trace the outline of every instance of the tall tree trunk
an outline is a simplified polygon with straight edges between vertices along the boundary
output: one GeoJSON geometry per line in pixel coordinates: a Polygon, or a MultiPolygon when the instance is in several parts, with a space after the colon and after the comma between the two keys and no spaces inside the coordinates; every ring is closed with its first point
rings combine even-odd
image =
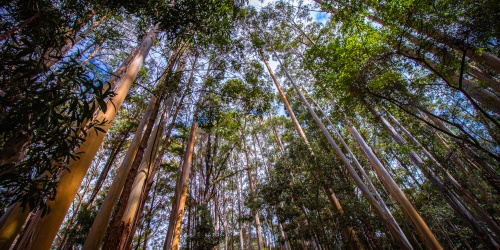
{"type": "Polygon", "coordinates": [[[170,216],[169,225],[163,248],[164,250],[171,249],[177,250],[179,246],[181,225],[182,225],[182,217],[185,205],[188,186],[188,182],[191,168],[192,157],[194,149],[196,131],[198,126],[197,122],[201,104],[202,103],[210,69],[208,69],[204,79],[204,81],[193,116],[192,124],[190,133],[184,156],[184,160],[180,178],[177,184],[175,194],[175,199],[170,216]]]}
{"type": "MultiPolygon", "coordinates": [[[[331,128],[340,141],[347,153],[351,156],[352,160],[357,167],[364,179],[368,186],[373,192],[381,207],[392,223],[395,229],[403,240],[409,245],[410,244],[406,236],[395,219],[382,198],[366,172],[357,159],[345,141],[342,136],[319,105],[312,99],[318,109],[326,119],[331,128]]],[[[328,92],[329,98],[332,98],[331,94],[328,92]]]]}
{"type": "Polygon", "coordinates": [[[132,128],[132,126],[130,126],[125,133],[119,134],[122,138],[118,144],[112,149],[108,158],[94,186],[94,188],[88,200],[87,201],[87,205],[86,209],[89,210],[92,206],[92,204],[103,184],[116,157],[121,150],[132,128]]]}
{"type": "Polygon", "coordinates": [[[235,177],[236,185],[238,200],[238,215],[241,217],[238,219],[239,231],[239,236],[240,250],[244,250],[245,248],[243,233],[244,224],[241,219],[242,211],[241,204],[242,202],[241,185],[239,170],[235,177]]]}
{"type": "MultiPolygon", "coordinates": [[[[285,106],[297,132],[303,140],[312,156],[315,158],[314,152],[307,138],[286,97],[278,81],[268,63],[264,55],[260,49],[259,52],[265,64],[268,71],[271,76],[276,87],[279,93],[281,99],[285,106]]],[[[350,243],[350,249],[362,249],[362,245],[353,228],[351,227],[347,227],[343,229],[343,234],[346,239],[346,241],[350,243]]],[[[342,215],[343,215],[343,211],[342,207],[340,203],[336,197],[333,191],[322,181],[322,186],[326,195],[328,196],[334,210],[342,215]]],[[[318,176],[324,176],[320,168],[319,169],[315,164],[315,168],[318,172],[318,176]]]]}
{"type": "Polygon", "coordinates": [[[285,250],[291,250],[290,244],[288,240],[288,236],[287,238],[285,231],[284,233],[283,227],[281,223],[278,223],[278,225],[280,233],[281,238],[283,239],[285,243],[284,246],[285,250]]]}
{"type": "Polygon", "coordinates": [[[125,183],[126,177],[129,172],[143,136],[144,130],[149,122],[153,112],[154,107],[158,101],[156,97],[153,96],[137,128],[133,139],[120,166],[106,195],[99,211],[94,221],[84,244],[83,249],[90,250],[101,248],[100,247],[105,236],[106,230],[111,217],[112,210],[114,206],[125,183]]]}
{"type": "Polygon", "coordinates": [[[119,248],[122,237],[122,233],[124,229],[124,225],[121,220],[125,212],[133,185],[135,179],[139,171],[139,168],[143,159],[148,146],[155,122],[159,112],[162,95],[161,95],[154,105],[151,116],[149,119],[146,129],[142,138],[136,154],[127,176],[117,205],[115,209],[109,226],[107,232],[106,240],[103,246],[103,250],[111,250],[119,248]]]}
{"type": "Polygon", "coordinates": [[[273,47],[269,44],[273,50],[274,55],[275,54],[278,61],[283,68],[286,76],[291,83],[298,94],[302,102],[306,107],[316,123],[318,125],[330,144],[333,148],[335,152],[344,164],[344,165],[356,184],[375,210],[377,214],[382,220],[386,225],[400,246],[404,249],[413,249],[409,242],[405,241],[405,238],[401,236],[395,226],[387,216],[376,200],[361,179],[346,157],[338,146],[335,142],[333,138],[328,131],[321,120],[317,115],[312,107],[306,99],[299,88],[282,63],[280,58],[277,55],[273,47]]]}
{"type": "Polygon", "coordinates": [[[392,177],[387,171],[380,161],[376,156],[372,150],[353,126],[349,124],[348,128],[351,133],[359,145],[380,178],[386,185],[386,187],[391,194],[401,206],[403,210],[412,221],[427,247],[431,249],[442,249],[442,247],[435,237],[434,235],[425,222],[407,198],[403,191],[399,187],[392,177]]]}
{"type": "Polygon", "coordinates": [[[73,200],[84,177],[104,137],[126,96],[135,78],[157,35],[157,26],[155,26],[144,39],[139,48],[138,53],[127,68],[126,72],[122,79],[121,83],[115,91],[116,95],[107,104],[107,112],[99,112],[96,121],[108,121],[101,128],[105,132],[88,131],[86,140],[75,152],[83,152],[79,159],[71,160],[67,167],[69,171],[64,171],[60,177],[55,198],[47,202],[47,205],[51,207],[51,212],[42,218],[41,218],[35,231],[34,240],[38,249],[49,249],[70,205],[73,200]]]}
{"type": "Polygon", "coordinates": [[[265,56],[260,49],[259,52],[273,81],[274,84],[277,89],[281,99],[287,110],[289,115],[290,116],[295,127],[300,137],[304,139],[304,141],[310,152],[314,155],[312,148],[305,134],[292,109],[279,83],[277,79],[267,61],[265,56]]]}
{"type": "MultiPolygon", "coordinates": [[[[148,175],[150,175],[152,166],[154,164],[153,160],[156,156],[158,149],[158,145],[162,136],[164,119],[160,119],[152,133],[142,160],[140,164],[139,171],[134,181],[124,213],[121,219],[121,234],[119,238],[120,240],[118,249],[129,249],[132,241],[132,237],[130,237],[130,243],[127,242],[127,238],[129,234],[134,235],[132,231],[132,225],[137,214],[140,201],[148,175]]],[[[166,109],[169,109],[168,104],[166,109]]]]}
{"type": "Polygon", "coordinates": [[[162,156],[158,156],[159,145],[163,132],[165,122],[168,120],[174,97],[174,95],[170,96],[166,103],[162,117],[152,134],[155,135],[154,140],[150,140],[146,151],[140,165],[139,171],[134,181],[127,206],[121,220],[124,225],[124,230],[122,233],[122,242],[120,242],[120,249],[130,249],[132,246],[132,241],[140,217],[142,213],[143,205],[147,198],[146,190],[149,191],[148,186],[151,187],[153,180],[149,178],[156,173],[156,165],[157,158],[162,156]]]}
{"type": "MultiPolygon", "coordinates": [[[[423,160],[412,150],[410,153],[410,159],[424,174],[431,182],[442,194],[447,201],[454,210],[464,221],[468,223],[472,230],[479,236],[483,243],[493,249],[498,248],[498,243],[491,237],[489,235],[478,222],[478,220],[467,207],[463,200],[459,198],[457,194],[443,183],[443,181],[431,170],[425,168],[423,160]]],[[[452,185],[469,203],[476,211],[479,215],[491,228],[499,236],[500,229],[497,223],[490,218],[486,211],[483,210],[475,201],[472,197],[448,172],[405,128],[393,117],[390,118],[396,123],[411,140],[414,145],[420,147],[424,153],[441,171],[445,177],[452,185]]],[[[372,111],[385,127],[392,131],[393,131],[393,136],[401,137],[388,121],[376,110],[372,109],[372,111]]],[[[404,139],[401,143],[397,141],[399,145],[404,145],[406,141],[404,139]]]]}
{"type": "MultiPolygon", "coordinates": [[[[78,230],[82,227],[79,225],[73,225],[80,211],[84,198],[89,190],[90,186],[92,180],[96,174],[101,161],[104,155],[104,149],[102,149],[100,155],[93,165],[94,165],[93,169],[88,176],[85,182],[86,183],[82,191],[77,193],[78,199],[77,201],[76,198],[73,202],[72,216],[66,222],[65,232],[62,237],[56,237],[61,239],[59,242],[58,249],[63,249],[67,245],[73,245],[73,239],[71,236],[68,240],[68,234],[71,228],[76,228],[74,229],[78,230]]],[[[23,248],[31,249],[31,246],[23,246],[23,248]]],[[[21,233],[22,237],[25,236],[21,233]]]]}
{"type": "MultiPolygon", "coordinates": [[[[251,169],[250,158],[248,153],[248,149],[246,143],[246,138],[242,138],[243,142],[246,161],[247,167],[247,176],[251,192],[254,193],[255,191],[255,184],[252,178],[251,169]]],[[[259,250],[263,250],[262,232],[261,229],[259,216],[259,212],[257,211],[251,211],[254,217],[255,222],[255,226],[257,234],[258,242],[258,248],[259,250]]]]}
{"type": "MultiPolygon", "coordinates": [[[[142,211],[144,207],[146,200],[152,186],[158,168],[164,155],[170,144],[170,136],[176,121],[177,116],[183,103],[184,98],[186,95],[187,90],[186,90],[178,104],[166,134],[162,148],[158,154],[148,176],[146,181],[146,185],[142,194],[141,195],[140,206],[139,206],[133,224],[132,222],[131,230],[127,238],[127,242],[126,246],[129,246],[133,237],[134,232],[136,227],[140,220],[142,211]]],[[[147,234],[145,235],[145,241],[148,239],[147,234]]],[[[150,221],[147,222],[150,224],[150,221]]],[[[149,230],[149,227],[146,229],[149,230]]]]}

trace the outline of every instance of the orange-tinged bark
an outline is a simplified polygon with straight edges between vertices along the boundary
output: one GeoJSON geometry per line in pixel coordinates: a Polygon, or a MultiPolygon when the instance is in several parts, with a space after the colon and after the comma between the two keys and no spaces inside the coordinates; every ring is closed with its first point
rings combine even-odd
{"type": "Polygon", "coordinates": [[[83,153],[80,158],[71,161],[68,165],[69,171],[64,171],[60,178],[55,199],[47,202],[52,211],[41,219],[34,233],[34,241],[39,249],[50,249],[52,243],[63,220],[93,159],[109,128],[126,96],[136,76],[156,37],[156,29],[152,29],[142,42],[139,52],[128,67],[125,74],[122,78],[119,86],[115,91],[116,95],[107,104],[107,112],[99,112],[96,119],[99,122],[106,121],[101,128],[105,132],[88,131],[86,141],[75,151],[83,153]]]}

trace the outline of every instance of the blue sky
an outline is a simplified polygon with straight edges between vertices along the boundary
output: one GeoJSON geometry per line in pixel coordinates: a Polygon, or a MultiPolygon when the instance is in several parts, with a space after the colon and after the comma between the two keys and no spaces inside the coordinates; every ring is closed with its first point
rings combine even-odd
{"type": "Polygon", "coordinates": [[[325,24],[329,17],[329,14],[322,12],[315,12],[313,15],[314,20],[317,22],[325,24]]]}

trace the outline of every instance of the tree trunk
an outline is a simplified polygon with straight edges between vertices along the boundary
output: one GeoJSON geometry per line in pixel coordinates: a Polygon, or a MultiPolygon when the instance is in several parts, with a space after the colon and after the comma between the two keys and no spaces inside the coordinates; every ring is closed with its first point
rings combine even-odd
{"type": "Polygon", "coordinates": [[[153,109],[157,101],[157,97],[153,96],[147,108],[143,117],[138,126],[133,139],[120,166],[106,195],[99,211],[95,218],[91,228],[82,249],[91,250],[100,248],[105,235],[106,230],[111,217],[112,210],[125,184],[126,177],[129,172],[143,136],[143,133],[145,128],[149,122],[152,115],[153,109]]]}
{"type": "MultiPolygon", "coordinates": [[[[160,119],[159,123],[156,126],[151,135],[155,137],[150,137],[144,156],[140,164],[139,171],[134,181],[124,213],[121,219],[122,229],[119,245],[119,249],[128,249],[132,241],[132,236],[129,243],[127,240],[128,235],[134,235],[135,229],[132,233],[132,225],[137,215],[139,206],[141,201],[141,195],[144,191],[144,187],[148,176],[151,172],[153,164],[153,160],[156,156],[158,149],[158,145],[162,136],[164,119],[160,119]]],[[[167,109],[171,107],[166,106],[167,109]]]]}
{"type": "MultiPolygon", "coordinates": [[[[256,192],[255,191],[255,184],[252,178],[250,160],[246,143],[246,138],[243,138],[244,151],[245,153],[247,168],[247,173],[249,185],[250,188],[252,193],[256,192]]],[[[257,234],[258,242],[258,248],[259,250],[263,250],[263,248],[262,233],[260,223],[259,214],[258,210],[253,212],[254,214],[255,226],[257,234]]]]}
{"type": "MultiPolygon", "coordinates": [[[[146,181],[146,185],[142,194],[141,195],[140,205],[137,211],[136,216],[133,223],[132,222],[131,230],[127,238],[127,242],[126,246],[129,246],[133,237],[134,232],[136,227],[140,220],[142,211],[144,207],[147,197],[154,181],[155,176],[158,168],[164,155],[170,144],[170,136],[174,126],[175,126],[175,122],[178,114],[183,103],[183,100],[186,95],[186,92],[181,98],[172,119],[170,124],[161,150],[157,155],[146,181]]],[[[146,234],[145,241],[148,239],[146,234]]],[[[146,229],[149,230],[149,227],[146,229]]],[[[150,221],[147,222],[150,223],[150,221]]]]}
{"type": "Polygon", "coordinates": [[[146,150],[149,143],[153,128],[160,109],[160,103],[162,98],[161,95],[154,105],[151,117],[150,117],[145,131],[130,169],[125,181],[122,191],[109,226],[107,232],[106,240],[103,246],[103,250],[111,250],[119,248],[120,244],[123,239],[123,232],[125,226],[121,220],[124,214],[133,186],[134,181],[137,175],[146,150]]]}
{"type": "Polygon", "coordinates": [[[135,78],[157,35],[156,28],[151,29],[141,44],[137,54],[127,69],[118,88],[115,91],[116,95],[107,104],[107,113],[99,112],[96,121],[108,121],[101,127],[105,132],[88,131],[86,141],[75,152],[83,152],[79,159],[73,160],[68,164],[69,171],[64,171],[59,180],[55,199],[47,202],[47,205],[51,207],[51,212],[41,219],[35,231],[34,243],[35,241],[38,249],[49,249],[70,205],[73,200],[84,177],[106,133],[129,90],[135,78]]]}
{"type": "Polygon", "coordinates": [[[296,117],[278,81],[272,70],[269,65],[264,55],[260,49],[259,52],[274,83],[277,89],[281,99],[286,108],[291,119],[300,137],[304,139],[304,141],[310,152],[314,155],[312,148],[296,117]]]}
{"type": "MultiPolygon", "coordinates": [[[[380,195],[377,189],[372,182],[368,175],[355,156],[345,141],[340,133],[336,128],[322,109],[314,100],[316,106],[322,114],[326,119],[331,128],[340,141],[344,148],[351,157],[364,179],[368,186],[373,192],[381,207],[392,223],[395,229],[403,240],[409,245],[410,244],[406,236],[393,216],[391,212],[388,208],[386,204],[380,195]]],[[[331,93],[328,93],[329,98],[332,99],[331,93]]],[[[400,140],[404,140],[402,137],[400,140]]],[[[333,106],[333,101],[331,105],[333,106]]]]}
{"type": "Polygon", "coordinates": [[[40,12],[35,13],[35,14],[11,29],[1,34],[0,35],[0,41],[1,41],[10,37],[19,30],[30,23],[36,18],[40,15],[40,12]]]}
{"type": "MultiPolygon", "coordinates": [[[[280,95],[280,97],[286,108],[291,118],[295,128],[299,135],[303,139],[311,154],[315,158],[314,152],[307,138],[286,97],[281,87],[261,50],[258,50],[265,64],[268,71],[271,76],[276,87],[280,95]]],[[[350,244],[350,249],[362,249],[362,245],[359,240],[353,228],[349,227],[345,227],[343,231],[343,235],[350,244]]],[[[333,192],[333,190],[329,189],[323,181],[322,186],[332,205],[335,211],[343,214],[342,207],[340,203],[333,192]],[[334,197],[334,200],[329,198],[334,197]],[[336,203],[333,201],[336,200],[336,203]]],[[[319,169],[315,166],[315,170],[319,171],[318,176],[324,176],[319,169]]]]}
{"type": "Polygon", "coordinates": [[[238,220],[239,230],[239,234],[240,250],[244,250],[245,248],[243,233],[244,224],[241,220],[242,210],[241,205],[242,201],[241,188],[241,184],[239,170],[235,177],[236,185],[238,200],[238,214],[240,217],[238,220]]]}
{"type": "Polygon", "coordinates": [[[187,192],[188,184],[195,141],[196,132],[198,125],[198,117],[201,104],[202,103],[210,69],[208,69],[201,90],[193,117],[192,125],[185,152],[183,166],[181,171],[181,175],[176,187],[175,198],[174,204],[172,206],[172,211],[170,215],[169,225],[163,248],[164,250],[171,249],[177,250],[179,246],[180,236],[180,231],[182,223],[182,217],[184,210],[187,192]]]}
{"type": "MultiPolygon", "coordinates": [[[[72,241],[74,240],[71,236],[68,240],[68,233],[71,228],[76,228],[74,229],[78,230],[82,227],[79,225],[73,225],[78,215],[80,210],[83,203],[84,198],[89,190],[91,182],[95,175],[97,171],[101,161],[104,155],[104,149],[102,149],[100,155],[93,165],[94,166],[90,174],[87,178],[85,186],[82,191],[77,193],[78,201],[74,200],[73,203],[72,215],[69,220],[66,221],[65,234],[61,237],[59,236],[58,238],[62,238],[59,243],[57,249],[64,249],[65,245],[69,245],[72,246],[74,242],[72,241]],[[77,203],[75,207],[76,201],[77,203]]],[[[31,246],[23,246],[20,248],[25,249],[23,248],[31,249],[31,246]]],[[[22,233],[22,238],[26,237],[22,233]]]]}
{"type": "Polygon", "coordinates": [[[435,237],[434,235],[425,222],[420,216],[401,189],[390,175],[371,149],[366,143],[362,137],[352,125],[348,125],[349,130],[357,142],[360,146],[362,150],[383,182],[387,184],[386,188],[388,189],[391,194],[401,206],[403,210],[412,221],[423,240],[426,246],[431,249],[442,249],[442,247],[435,237]]]}
{"type": "Polygon", "coordinates": [[[288,79],[292,84],[299,96],[302,102],[306,107],[313,118],[333,148],[335,152],[344,164],[347,170],[363,194],[367,199],[375,210],[378,215],[386,225],[400,246],[404,249],[413,249],[411,245],[401,237],[396,228],[392,223],[383,210],[378,204],[376,200],[356,172],[346,157],[335,142],[333,138],[327,130],[326,128],[304,96],[295,82],[286,69],[277,55],[273,47],[273,51],[277,58],[279,63],[283,68],[286,75],[288,79]]]}
{"type": "Polygon", "coordinates": [[[121,150],[123,146],[123,145],[127,138],[132,128],[132,126],[130,126],[125,133],[119,135],[122,137],[122,138],[118,144],[112,149],[108,158],[101,173],[98,178],[94,186],[94,188],[87,202],[87,206],[86,209],[89,210],[92,206],[92,204],[94,200],[101,188],[107,176],[116,157],[121,150]]]}

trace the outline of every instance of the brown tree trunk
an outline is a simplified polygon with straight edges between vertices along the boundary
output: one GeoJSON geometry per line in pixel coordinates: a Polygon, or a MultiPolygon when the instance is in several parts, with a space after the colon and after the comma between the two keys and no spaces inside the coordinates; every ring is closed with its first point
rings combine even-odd
{"type": "Polygon", "coordinates": [[[126,210],[126,208],[133,186],[134,181],[139,171],[139,168],[149,143],[155,121],[158,115],[160,107],[161,97],[154,105],[151,117],[149,117],[149,121],[134,159],[128,174],[115,210],[107,232],[107,236],[103,246],[103,250],[110,250],[119,249],[120,243],[124,240],[123,231],[126,230],[124,224],[121,220],[126,210]]]}
{"type": "Polygon", "coordinates": [[[47,205],[51,207],[51,212],[42,218],[41,218],[35,231],[34,240],[38,249],[49,249],[70,205],[73,200],[84,177],[110,125],[114,118],[135,78],[157,35],[155,26],[145,37],[138,50],[138,53],[127,68],[120,85],[115,91],[116,94],[111,101],[107,101],[107,113],[99,112],[96,121],[107,121],[105,125],[101,127],[105,132],[96,133],[95,131],[88,131],[86,140],[75,152],[82,152],[81,158],[71,161],[68,165],[69,171],[64,171],[60,177],[55,199],[47,202],[47,205]]]}
{"type": "MultiPolygon", "coordinates": [[[[158,168],[164,155],[170,144],[170,136],[174,126],[175,126],[175,122],[178,114],[183,103],[184,97],[186,96],[186,92],[181,98],[178,104],[170,124],[161,150],[158,154],[156,158],[150,173],[147,178],[146,185],[142,194],[141,195],[141,203],[137,211],[136,217],[132,223],[131,230],[127,238],[127,242],[126,246],[129,246],[131,243],[135,229],[140,220],[143,209],[148,195],[152,186],[158,168]]],[[[145,235],[145,242],[148,239],[147,234],[145,235]]],[[[149,230],[148,226],[145,230],[149,230]]],[[[150,224],[150,221],[147,222],[150,224]]]]}
{"type": "Polygon", "coordinates": [[[120,238],[119,249],[130,249],[132,241],[132,238],[135,232],[135,226],[133,226],[135,220],[136,220],[140,204],[141,204],[141,197],[144,191],[145,183],[151,173],[153,164],[154,164],[153,160],[156,156],[158,149],[158,145],[161,139],[163,132],[163,127],[164,119],[161,119],[156,126],[151,135],[155,137],[150,138],[149,142],[140,165],[139,171],[134,181],[124,213],[121,219],[122,230],[120,238]],[[130,241],[126,240],[130,238],[130,241]]]}
{"type": "Polygon", "coordinates": [[[143,133],[152,115],[154,107],[158,100],[153,96],[146,110],[144,115],[137,128],[133,139],[120,166],[106,195],[99,211],[94,221],[84,244],[83,249],[89,250],[101,248],[100,247],[105,236],[106,230],[111,217],[112,210],[125,183],[125,176],[127,176],[130,171],[133,161],[139,147],[139,145],[142,140],[143,133]]]}
{"type": "Polygon", "coordinates": [[[198,117],[201,104],[202,103],[210,69],[208,69],[206,74],[195,111],[193,115],[193,121],[184,156],[184,160],[180,178],[176,188],[174,204],[172,206],[172,211],[170,215],[170,220],[168,229],[163,248],[164,250],[171,249],[177,250],[179,246],[181,225],[182,225],[182,217],[184,210],[187,192],[189,176],[190,174],[192,158],[195,142],[196,131],[198,126],[198,117]]]}
{"type": "Polygon", "coordinates": [[[130,126],[127,130],[127,131],[119,135],[122,137],[122,138],[118,144],[112,149],[103,169],[100,174],[94,186],[94,188],[87,202],[87,206],[86,209],[89,210],[92,206],[92,204],[94,200],[101,188],[103,184],[116,157],[121,150],[123,145],[127,138],[132,128],[132,126],[130,126]]]}

